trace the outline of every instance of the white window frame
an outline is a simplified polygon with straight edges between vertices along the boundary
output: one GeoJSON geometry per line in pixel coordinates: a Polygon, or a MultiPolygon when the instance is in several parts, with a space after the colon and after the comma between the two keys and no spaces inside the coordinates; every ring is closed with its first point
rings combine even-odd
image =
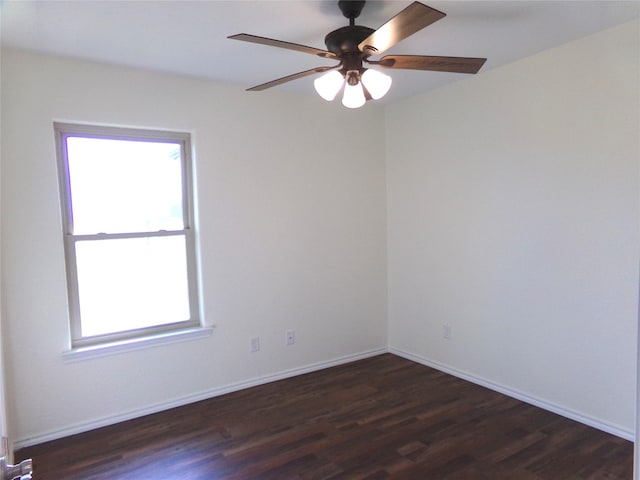
{"type": "Polygon", "coordinates": [[[166,335],[173,336],[177,333],[184,332],[188,334],[201,327],[195,232],[193,227],[194,223],[193,182],[191,140],[189,133],[157,130],[63,123],[55,122],[54,126],[57,153],[66,266],[71,342],[71,349],[80,349],[87,347],[118,345],[131,340],[148,339],[153,340],[166,335]],[[68,137],[73,137],[150,142],[180,143],[182,173],[183,219],[183,230],[160,230],[148,232],[105,233],[74,235],[72,200],[67,151],[67,141],[68,137]],[[172,323],[92,336],[82,336],[77,268],[76,261],[76,242],[80,241],[113,239],[146,238],[177,235],[184,236],[186,248],[187,274],[190,318],[172,323]]]}

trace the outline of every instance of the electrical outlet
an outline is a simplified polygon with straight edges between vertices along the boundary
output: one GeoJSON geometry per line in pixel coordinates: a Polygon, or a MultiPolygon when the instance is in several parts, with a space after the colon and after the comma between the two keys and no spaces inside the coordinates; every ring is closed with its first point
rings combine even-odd
{"type": "Polygon", "coordinates": [[[286,345],[291,345],[295,344],[295,331],[293,330],[289,330],[287,331],[286,332],[286,345]]]}
{"type": "Polygon", "coordinates": [[[256,352],[260,351],[260,338],[258,337],[251,337],[250,344],[250,351],[252,352],[256,352]]]}
{"type": "Polygon", "coordinates": [[[449,340],[452,338],[452,329],[450,325],[443,325],[443,329],[442,334],[443,338],[449,340]]]}

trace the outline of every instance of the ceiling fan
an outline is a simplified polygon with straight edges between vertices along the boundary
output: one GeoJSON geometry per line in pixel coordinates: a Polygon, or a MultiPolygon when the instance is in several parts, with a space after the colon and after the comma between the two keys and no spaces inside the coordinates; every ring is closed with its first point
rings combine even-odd
{"type": "Polygon", "coordinates": [[[355,25],[355,20],[360,14],[366,1],[340,0],[338,6],[345,17],[349,19],[349,25],[335,30],[325,36],[326,50],[307,46],[243,33],[230,36],[227,38],[293,50],[339,61],[335,66],[322,66],[290,75],[249,88],[248,91],[261,91],[294,80],[318,73],[326,73],[314,81],[315,90],[325,99],[331,101],[344,88],[342,104],[351,108],[361,107],[368,99],[378,99],[385,95],[391,86],[391,78],[378,70],[363,67],[364,63],[390,69],[403,69],[476,74],[485,62],[486,58],[453,57],[412,55],[387,55],[377,60],[370,60],[371,56],[380,54],[416,32],[443,18],[446,14],[416,1],[411,4],[376,30],[360,25],[355,25]]]}

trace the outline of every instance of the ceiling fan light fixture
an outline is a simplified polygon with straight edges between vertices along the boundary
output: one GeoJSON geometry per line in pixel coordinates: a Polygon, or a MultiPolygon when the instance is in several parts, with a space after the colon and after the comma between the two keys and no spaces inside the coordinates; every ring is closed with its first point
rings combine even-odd
{"type": "Polygon", "coordinates": [[[314,80],[314,87],[318,94],[324,99],[328,101],[334,100],[344,83],[344,77],[338,70],[332,70],[314,80]]]}
{"type": "Polygon", "coordinates": [[[373,99],[381,99],[389,90],[392,83],[392,78],[389,76],[377,70],[367,69],[361,76],[361,81],[373,99]]]}
{"type": "Polygon", "coordinates": [[[345,107],[350,108],[358,108],[364,105],[366,101],[364,91],[362,86],[359,82],[353,86],[347,82],[344,88],[344,93],[342,103],[345,107]]]}

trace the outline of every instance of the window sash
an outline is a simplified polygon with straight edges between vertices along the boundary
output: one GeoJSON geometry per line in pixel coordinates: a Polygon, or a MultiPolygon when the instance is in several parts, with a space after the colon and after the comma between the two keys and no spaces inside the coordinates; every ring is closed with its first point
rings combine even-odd
{"type": "Polygon", "coordinates": [[[190,137],[188,133],[183,133],[82,125],[55,123],[61,197],[69,306],[71,339],[72,348],[88,346],[126,340],[201,326],[199,311],[197,276],[197,265],[193,222],[192,183],[190,137]],[[124,140],[179,143],[181,152],[182,186],[183,230],[165,230],[138,232],[83,234],[77,235],[73,233],[73,213],[66,146],[67,137],[77,137],[124,140]],[[80,313],[80,305],[76,249],[76,243],[82,241],[164,237],[168,236],[184,236],[186,251],[187,283],[190,318],[186,320],[106,334],[82,337],[82,321],[80,313]]]}

